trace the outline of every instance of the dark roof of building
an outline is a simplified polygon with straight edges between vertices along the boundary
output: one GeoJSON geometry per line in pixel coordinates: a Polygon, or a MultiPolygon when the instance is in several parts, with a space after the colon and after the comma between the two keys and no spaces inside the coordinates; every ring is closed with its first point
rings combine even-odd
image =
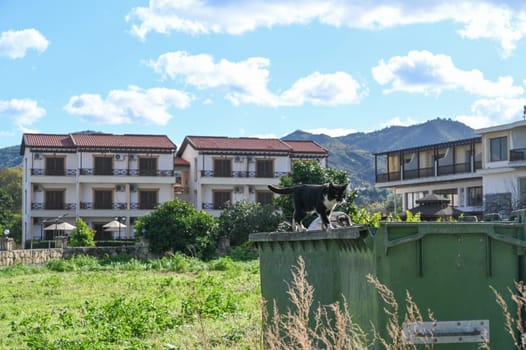
{"type": "Polygon", "coordinates": [[[259,138],[241,137],[237,138],[210,136],[186,136],[177,154],[181,156],[187,146],[190,145],[196,150],[209,151],[216,151],[267,152],[306,153],[317,153],[323,155],[328,155],[328,150],[319,145],[313,141],[283,141],[279,139],[269,138],[259,138]]]}
{"type": "Polygon", "coordinates": [[[149,135],[131,134],[119,135],[95,133],[97,134],[85,133],[61,134],[37,134],[27,133],[23,135],[20,153],[22,156],[26,147],[33,149],[37,149],[78,150],[100,149],[119,150],[139,150],[146,149],[151,150],[175,152],[176,146],[166,135],[149,135]]]}

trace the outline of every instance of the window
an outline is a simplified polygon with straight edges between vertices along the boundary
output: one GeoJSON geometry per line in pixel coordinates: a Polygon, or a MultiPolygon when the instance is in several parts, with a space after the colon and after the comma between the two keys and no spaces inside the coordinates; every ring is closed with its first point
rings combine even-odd
{"type": "Polygon", "coordinates": [[[468,190],[468,206],[481,206],[483,205],[482,194],[482,187],[469,187],[468,190]]]}
{"type": "Polygon", "coordinates": [[[269,191],[256,191],[256,202],[260,203],[262,205],[272,205],[273,203],[273,193],[269,191]]]}
{"type": "Polygon", "coordinates": [[[224,209],[226,206],[227,202],[231,202],[231,198],[232,196],[231,191],[214,191],[213,194],[213,208],[216,209],[224,209]]]}
{"type": "Polygon", "coordinates": [[[259,177],[270,178],[274,177],[274,164],[273,160],[257,160],[256,163],[256,177],[259,177]]]}
{"type": "Polygon", "coordinates": [[[45,191],[45,209],[64,209],[64,195],[65,191],[63,190],[53,190],[51,191],[45,191]]]}
{"type": "Polygon", "coordinates": [[[458,193],[457,189],[445,189],[441,190],[435,190],[434,193],[438,195],[440,195],[450,200],[449,205],[453,206],[457,206],[458,204],[458,193]]]}
{"type": "Polygon", "coordinates": [[[94,174],[97,175],[113,175],[113,158],[111,157],[95,157],[95,163],[94,174]]]}
{"type": "Polygon", "coordinates": [[[519,204],[520,208],[524,208],[526,204],[526,178],[524,177],[520,177],[522,178],[518,178],[519,196],[518,201],[519,199],[519,204]]]}
{"type": "Polygon", "coordinates": [[[176,172],[174,173],[175,177],[175,184],[177,184],[181,185],[182,183],[182,174],[180,172],[176,172]]]}
{"type": "Polygon", "coordinates": [[[490,139],[490,161],[503,161],[508,159],[507,154],[507,137],[506,136],[502,137],[494,138],[490,139]]]}
{"type": "Polygon", "coordinates": [[[95,190],[94,193],[94,209],[112,209],[113,207],[113,191],[111,190],[95,190]]]}
{"type": "Polygon", "coordinates": [[[214,176],[217,177],[232,177],[232,163],[231,159],[214,159],[214,176]]]}
{"type": "Polygon", "coordinates": [[[157,158],[140,158],[139,161],[139,172],[141,176],[156,176],[157,174],[157,158]]]}
{"type": "Polygon", "coordinates": [[[46,163],[45,175],[61,176],[65,175],[64,158],[62,157],[46,157],[45,163],[46,163]]]}
{"type": "Polygon", "coordinates": [[[158,204],[158,194],[157,190],[148,190],[144,191],[144,190],[139,192],[139,209],[154,209],[158,204]]]}

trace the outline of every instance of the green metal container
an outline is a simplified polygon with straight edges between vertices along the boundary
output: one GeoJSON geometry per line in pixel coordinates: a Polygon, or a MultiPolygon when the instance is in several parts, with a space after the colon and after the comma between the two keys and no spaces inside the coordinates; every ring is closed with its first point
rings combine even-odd
{"type": "Polygon", "coordinates": [[[434,316],[434,322],[423,324],[406,324],[406,335],[409,342],[419,343],[432,342],[435,349],[477,349],[481,342],[488,340],[492,350],[514,349],[511,337],[504,328],[504,316],[490,287],[494,287],[507,301],[510,308],[514,307],[507,288],[514,290],[514,281],[524,280],[525,227],[522,223],[489,222],[435,223],[424,222],[420,223],[382,223],[374,236],[368,235],[366,227],[358,226],[326,232],[317,231],[300,233],[263,233],[250,235],[250,240],[258,245],[260,256],[262,297],[268,301],[275,300],[281,311],[291,307],[286,290],[291,277],[291,267],[297,265],[298,256],[302,256],[305,261],[308,281],[315,289],[315,304],[328,305],[345,297],[354,320],[358,322],[364,330],[369,330],[372,323],[382,334],[387,322],[383,307],[376,291],[366,280],[367,273],[374,275],[393,292],[402,311],[407,290],[424,315],[430,310],[434,316]]]}
{"type": "Polygon", "coordinates": [[[314,286],[314,305],[328,305],[337,301],[343,302],[343,296],[348,300],[362,300],[354,306],[356,315],[364,322],[368,322],[370,311],[376,309],[375,291],[367,282],[365,277],[374,265],[374,258],[371,252],[368,228],[362,226],[354,226],[350,228],[333,230],[327,232],[317,231],[286,233],[258,233],[250,235],[250,241],[256,242],[259,249],[262,298],[266,301],[269,314],[271,314],[274,303],[283,314],[288,308],[292,308],[287,290],[291,280],[293,266],[297,266],[299,256],[304,258],[308,282],[314,286]]]}

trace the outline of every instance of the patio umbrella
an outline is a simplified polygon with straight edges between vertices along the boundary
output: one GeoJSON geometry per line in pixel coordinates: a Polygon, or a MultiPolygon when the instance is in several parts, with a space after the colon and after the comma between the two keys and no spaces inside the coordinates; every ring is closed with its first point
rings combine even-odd
{"type": "Polygon", "coordinates": [[[116,220],[114,220],[102,226],[107,231],[117,231],[119,230],[127,227],[126,225],[116,220]]]}
{"type": "Polygon", "coordinates": [[[70,231],[77,228],[77,227],[66,222],[60,222],[62,223],[58,223],[50,225],[44,228],[44,230],[57,230],[70,231]]]}

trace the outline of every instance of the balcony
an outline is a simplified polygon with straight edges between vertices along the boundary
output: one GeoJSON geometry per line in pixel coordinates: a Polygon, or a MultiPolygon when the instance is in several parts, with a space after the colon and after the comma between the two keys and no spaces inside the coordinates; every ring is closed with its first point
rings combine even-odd
{"type": "Polygon", "coordinates": [[[174,170],[162,170],[140,169],[111,169],[108,171],[101,172],[97,172],[92,168],[80,168],[80,175],[86,175],[91,176],[89,175],[102,176],[144,176],[167,177],[174,177],[174,170]]]}
{"type": "Polygon", "coordinates": [[[64,169],[60,170],[52,169],[32,168],[31,171],[31,175],[36,176],[75,176],[77,173],[76,169],[64,169]]]}
{"type": "Polygon", "coordinates": [[[81,202],[80,205],[80,209],[84,209],[105,210],[127,210],[128,208],[127,203],[125,202],[102,203],[95,202],[81,202]]]}
{"type": "Polygon", "coordinates": [[[459,163],[448,165],[437,165],[435,175],[435,167],[428,167],[415,169],[403,170],[402,172],[398,171],[393,171],[386,173],[376,173],[376,183],[381,183],[399,181],[412,180],[424,178],[453,175],[473,173],[478,169],[482,169],[482,161],[475,161],[473,171],[471,168],[471,163],[459,163]],[[403,174],[403,177],[400,175],[403,174]]]}
{"type": "Polygon", "coordinates": [[[510,158],[509,156],[510,161],[522,161],[526,160],[526,148],[518,148],[520,149],[516,149],[510,150],[510,158]]]}
{"type": "Polygon", "coordinates": [[[259,173],[255,171],[233,171],[229,173],[219,172],[215,172],[212,170],[201,170],[201,177],[213,177],[236,178],[279,178],[283,176],[288,174],[288,172],[283,172],[263,173],[259,173]]]}
{"type": "Polygon", "coordinates": [[[161,203],[147,203],[134,202],[130,203],[130,209],[133,210],[151,210],[155,208],[156,207],[161,205],[161,203]]]}
{"type": "Polygon", "coordinates": [[[50,203],[38,202],[34,202],[32,203],[31,204],[31,209],[34,210],[75,210],[76,208],[76,203],[50,203]]]}

